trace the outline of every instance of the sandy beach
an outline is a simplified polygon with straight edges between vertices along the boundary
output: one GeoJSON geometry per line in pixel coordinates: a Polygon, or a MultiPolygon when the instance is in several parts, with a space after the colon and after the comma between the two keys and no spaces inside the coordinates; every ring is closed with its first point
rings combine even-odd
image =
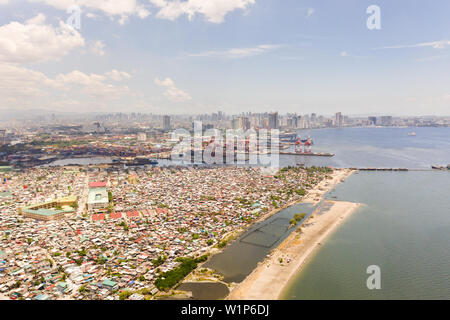
{"type": "Polygon", "coordinates": [[[310,190],[302,201],[302,202],[307,203],[311,203],[316,204],[320,202],[322,198],[326,193],[334,188],[355,172],[355,170],[347,169],[335,169],[332,175],[331,174],[332,179],[325,179],[318,184],[314,189],[310,190]]]}
{"type": "MultiPolygon", "coordinates": [[[[337,201],[325,201],[315,210],[311,216],[301,227],[301,233],[296,231],[292,232],[290,236],[277,248],[242,282],[234,288],[227,298],[231,300],[274,300],[279,298],[287,284],[298,272],[317,247],[348,217],[361,205],[356,203],[337,201]]],[[[305,197],[305,202],[310,202],[316,204],[320,201],[325,193],[333,188],[347,177],[353,173],[353,171],[344,169],[335,172],[332,179],[324,181],[320,184],[305,197]]]]}

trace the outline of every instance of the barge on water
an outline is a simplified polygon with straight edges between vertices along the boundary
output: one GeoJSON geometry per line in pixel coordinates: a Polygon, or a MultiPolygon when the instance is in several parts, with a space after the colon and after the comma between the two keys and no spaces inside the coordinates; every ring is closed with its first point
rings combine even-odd
{"type": "Polygon", "coordinates": [[[435,170],[450,170],[450,164],[448,165],[447,166],[447,167],[439,165],[432,165],[431,168],[435,170]]]}

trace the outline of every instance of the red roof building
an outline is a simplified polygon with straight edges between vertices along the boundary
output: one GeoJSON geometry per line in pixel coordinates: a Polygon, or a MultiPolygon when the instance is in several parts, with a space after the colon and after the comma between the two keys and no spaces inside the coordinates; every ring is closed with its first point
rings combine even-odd
{"type": "Polygon", "coordinates": [[[113,219],[118,219],[122,218],[122,213],[118,212],[114,212],[110,214],[110,218],[113,219]]]}
{"type": "Polygon", "coordinates": [[[92,182],[89,184],[89,188],[102,188],[106,187],[106,184],[108,183],[104,182],[92,182]]]}
{"type": "Polygon", "coordinates": [[[139,217],[139,213],[136,211],[129,211],[128,210],[127,215],[129,218],[135,217],[139,217]]]}
{"type": "Polygon", "coordinates": [[[92,216],[92,220],[95,221],[100,221],[105,219],[105,215],[103,214],[95,214],[92,216]]]}

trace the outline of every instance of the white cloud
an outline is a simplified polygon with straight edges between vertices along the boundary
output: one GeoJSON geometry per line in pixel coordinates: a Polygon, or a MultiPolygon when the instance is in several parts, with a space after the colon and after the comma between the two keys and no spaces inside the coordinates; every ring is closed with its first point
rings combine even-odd
{"type": "Polygon", "coordinates": [[[313,8],[308,8],[307,10],[306,17],[308,18],[312,16],[315,12],[315,9],[313,8]]]}
{"type": "Polygon", "coordinates": [[[163,80],[157,78],[153,81],[157,85],[165,88],[164,95],[169,99],[172,101],[179,102],[183,102],[187,101],[192,100],[191,96],[183,90],[179,89],[176,87],[174,82],[171,78],[167,78],[163,80]]]}
{"type": "Polygon", "coordinates": [[[130,93],[130,89],[126,86],[116,86],[107,82],[109,80],[108,75],[115,71],[107,72],[106,75],[94,74],[86,74],[77,70],[76,70],[66,74],[62,74],[58,75],[55,79],[57,85],[61,86],[65,89],[72,89],[74,88],[69,86],[74,86],[80,88],[81,92],[89,96],[100,97],[108,97],[118,96],[123,94],[130,93]]]}
{"type": "Polygon", "coordinates": [[[45,93],[41,90],[42,87],[53,88],[58,87],[55,81],[47,77],[44,73],[31,70],[12,64],[0,63],[0,95],[3,97],[14,98],[36,96],[40,96],[45,93]]]}
{"type": "Polygon", "coordinates": [[[39,62],[51,60],[56,60],[68,54],[71,50],[85,45],[84,38],[74,29],[62,22],[59,22],[59,26],[55,27],[45,24],[45,16],[39,13],[37,16],[22,23],[14,21],[0,27],[0,62],[9,62],[26,63],[39,62]]]}
{"type": "Polygon", "coordinates": [[[104,52],[105,45],[103,41],[98,40],[98,41],[93,42],[90,46],[89,51],[93,54],[97,56],[104,56],[105,54],[105,50],[104,52]]]}
{"type": "Polygon", "coordinates": [[[426,42],[410,45],[404,45],[388,46],[377,48],[375,49],[395,49],[410,48],[427,47],[431,47],[435,49],[442,49],[450,45],[450,41],[448,40],[439,40],[441,41],[426,42]]]}
{"type": "Polygon", "coordinates": [[[234,59],[238,58],[242,58],[259,55],[278,49],[283,46],[279,45],[257,45],[259,46],[244,48],[235,48],[229,49],[222,51],[209,51],[201,53],[193,54],[188,55],[194,57],[212,57],[229,58],[234,59]]]}
{"type": "Polygon", "coordinates": [[[118,82],[131,78],[131,75],[128,73],[123,71],[119,71],[115,69],[114,69],[111,71],[106,73],[107,76],[113,80],[118,82]]]}
{"type": "Polygon", "coordinates": [[[162,19],[175,20],[183,15],[187,15],[189,20],[192,20],[196,14],[200,14],[204,15],[207,21],[214,23],[222,23],[226,15],[231,12],[238,9],[245,10],[252,4],[254,4],[256,0],[195,0],[180,1],[176,0],[175,1],[163,0],[150,0],[151,3],[159,9],[157,17],[162,19]]]}
{"type": "Polygon", "coordinates": [[[370,58],[370,56],[363,56],[351,54],[346,51],[342,51],[341,53],[340,51],[340,56],[346,58],[357,58],[359,59],[370,58]]]}
{"type": "Polygon", "coordinates": [[[46,16],[44,14],[40,13],[38,15],[32,18],[27,20],[26,23],[26,24],[31,25],[42,25],[44,24],[46,20],[46,16]]]}
{"type": "Polygon", "coordinates": [[[89,13],[86,13],[86,17],[90,18],[91,19],[97,19],[98,17],[97,15],[91,12],[87,12],[89,13]]]}
{"type": "Polygon", "coordinates": [[[77,70],[64,74],[60,74],[53,78],[49,77],[44,73],[36,71],[14,64],[0,63],[0,95],[2,98],[2,103],[0,107],[12,107],[16,108],[27,107],[39,107],[49,105],[55,101],[59,101],[60,106],[66,110],[73,107],[73,103],[68,101],[81,101],[102,105],[106,105],[110,102],[126,97],[128,98],[134,94],[126,85],[116,85],[111,83],[111,74],[117,73],[122,75],[122,80],[127,79],[132,76],[122,71],[113,70],[104,74],[87,74],[77,70]],[[68,102],[64,104],[65,99],[68,102]]]}
{"type": "MultiPolygon", "coordinates": [[[[66,10],[72,6],[77,5],[83,10],[90,11],[99,11],[112,18],[117,17],[120,24],[124,24],[130,16],[137,16],[142,19],[146,18],[150,13],[145,6],[141,4],[136,0],[29,0],[27,1],[44,3],[57,9],[66,10]]],[[[93,17],[91,14],[89,17],[93,17]]]]}

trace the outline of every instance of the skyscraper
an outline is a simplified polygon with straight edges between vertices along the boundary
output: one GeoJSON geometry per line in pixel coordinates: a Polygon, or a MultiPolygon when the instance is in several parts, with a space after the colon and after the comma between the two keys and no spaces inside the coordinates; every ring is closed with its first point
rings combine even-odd
{"type": "Polygon", "coordinates": [[[341,128],[343,123],[343,119],[342,114],[343,113],[340,112],[336,113],[335,118],[335,126],[339,128],[341,128]]]}
{"type": "Polygon", "coordinates": [[[381,125],[384,126],[391,126],[393,123],[393,117],[391,116],[382,116],[381,119],[381,125]]]}
{"type": "Polygon", "coordinates": [[[269,116],[268,121],[268,125],[269,129],[278,129],[279,127],[279,125],[278,112],[273,112],[275,113],[270,113],[269,116]]]}
{"type": "Polygon", "coordinates": [[[6,144],[6,130],[2,129],[1,131],[0,129],[0,145],[2,145],[6,144]]]}
{"type": "Polygon", "coordinates": [[[166,130],[167,131],[171,129],[171,120],[170,116],[166,115],[164,115],[163,118],[163,130],[166,130]]]}
{"type": "Polygon", "coordinates": [[[242,128],[242,124],[241,119],[240,117],[237,117],[232,119],[232,128],[233,130],[237,130],[242,128]]]}

